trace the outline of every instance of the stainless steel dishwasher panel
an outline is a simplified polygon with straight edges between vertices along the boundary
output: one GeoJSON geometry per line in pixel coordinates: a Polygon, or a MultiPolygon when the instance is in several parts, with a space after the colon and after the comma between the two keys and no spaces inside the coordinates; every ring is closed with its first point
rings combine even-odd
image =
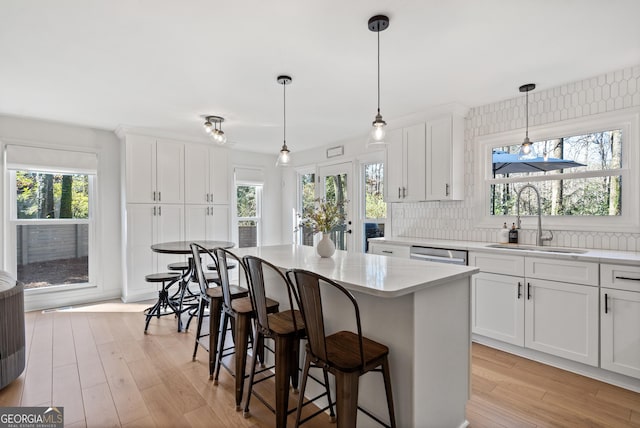
{"type": "Polygon", "coordinates": [[[467,265],[468,257],[468,252],[464,250],[457,250],[418,246],[412,246],[410,250],[410,258],[416,260],[463,265],[467,265]]]}

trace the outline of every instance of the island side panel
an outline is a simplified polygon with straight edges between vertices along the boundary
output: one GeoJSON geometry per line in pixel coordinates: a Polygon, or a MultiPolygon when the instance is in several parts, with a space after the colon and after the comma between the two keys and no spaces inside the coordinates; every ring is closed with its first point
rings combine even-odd
{"type": "Polygon", "coordinates": [[[413,427],[457,427],[466,426],[465,406],[469,396],[471,344],[470,327],[470,276],[416,292],[414,300],[415,308],[415,345],[414,416],[413,427]]]}

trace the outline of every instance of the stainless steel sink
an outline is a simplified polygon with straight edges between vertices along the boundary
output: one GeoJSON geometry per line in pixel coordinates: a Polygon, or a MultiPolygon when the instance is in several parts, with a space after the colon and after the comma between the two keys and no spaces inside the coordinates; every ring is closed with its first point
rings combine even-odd
{"type": "Polygon", "coordinates": [[[494,248],[516,250],[522,250],[544,252],[554,253],[573,254],[583,254],[587,253],[587,250],[567,248],[554,247],[532,246],[528,245],[508,244],[490,244],[486,246],[489,248],[494,248]]]}

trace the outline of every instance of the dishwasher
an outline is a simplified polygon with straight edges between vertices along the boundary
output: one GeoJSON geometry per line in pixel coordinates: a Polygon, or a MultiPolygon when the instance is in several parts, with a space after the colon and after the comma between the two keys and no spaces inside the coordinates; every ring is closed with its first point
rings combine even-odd
{"type": "Polygon", "coordinates": [[[462,265],[467,265],[468,253],[466,250],[458,250],[429,247],[419,246],[411,246],[410,251],[410,258],[416,260],[462,265]]]}

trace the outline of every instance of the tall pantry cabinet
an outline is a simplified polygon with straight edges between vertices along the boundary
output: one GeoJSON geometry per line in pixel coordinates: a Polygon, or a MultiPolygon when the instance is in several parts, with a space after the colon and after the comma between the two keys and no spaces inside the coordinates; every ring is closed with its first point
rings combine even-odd
{"type": "Polygon", "coordinates": [[[226,149],[210,147],[204,144],[188,143],[135,134],[125,134],[124,139],[124,179],[126,216],[123,231],[124,263],[123,296],[124,301],[136,301],[155,297],[157,291],[155,286],[144,279],[146,274],[167,271],[167,263],[184,260],[184,256],[153,253],[150,247],[156,243],[189,239],[196,240],[213,239],[228,240],[230,227],[229,223],[228,157],[226,149]],[[203,188],[202,200],[196,200],[194,193],[203,188]],[[212,179],[213,169],[217,175],[212,179]],[[202,157],[197,155],[201,153],[207,153],[202,157]]]}

